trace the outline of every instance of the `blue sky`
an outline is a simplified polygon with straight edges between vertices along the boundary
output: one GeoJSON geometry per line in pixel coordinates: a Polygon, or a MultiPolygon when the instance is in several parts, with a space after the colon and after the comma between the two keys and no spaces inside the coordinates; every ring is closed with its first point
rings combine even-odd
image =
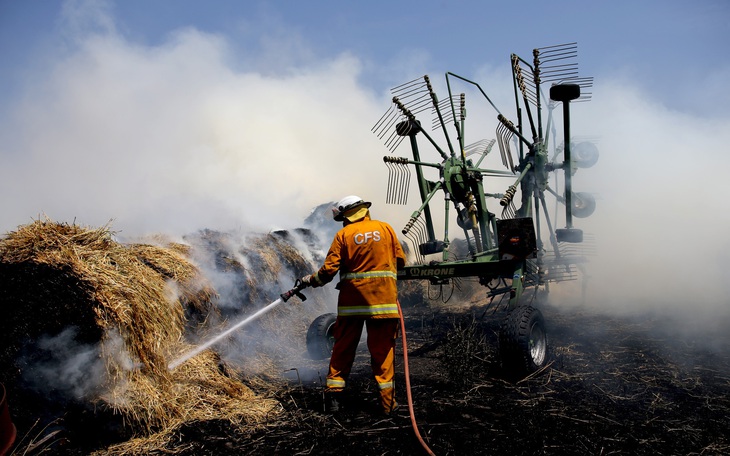
{"type": "MultiPolygon", "coordinates": [[[[382,75],[384,66],[392,65],[409,55],[420,55],[423,64],[447,71],[469,74],[483,64],[496,64],[506,61],[511,52],[528,55],[533,48],[578,41],[582,74],[595,76],[623,73],[669,106],[700,112],[706,109],[702,104],[728,95],[706,93],[703,89],[716,71],[726,76],[730,62],[725,46],[730,38],[730,5],[726,0],[613,2],[560,1],[554,2],[528,1],[516,5],[506,2],[462,1],[341,2],[329,1],[247,1],[221,0],[210,2],[180,0],[97,2],[83,1],[64,2],[56,1],[29,2],[2,0],[0,4],[0,53],[3,59],[0,80],[11,93],[20,90],[29,70],[37,69],[50,55],[68,51],[64,38],[69,31],[69,20],[62,17],[64,9],[89,9],[93,3],[99,3],[116,29],[130,44],[153,47],[163,45],[177,29],[192,27],[202,32],[224,36],[233,52],[233,65],[241,65],[255,57],[260,64],[266,53],[275,53],[282,47],[291,52],[300,51],[301,62],[292,61],[292,65],[305,64],[308,59],[327,59],[347,51],[362,60],[367,67],[362,76],[365,82],[381,89],[394,83],[382,75]]],[[[727,112],[726,106],[716,106],[712,111],[727,112]]]]}
{"type": "MultiPolygon", "coordinates": [[[[113,221],[113,228],[130,237],[158,232],[180,235],[202,228],[264,229],[297,227],[315,205],[355,192],[374,201],[374,211],[400,229],[414,208],[383,206],[387,174],[381,159],[388,151],[369,130],[389,106],[389,88],[428,73],[442,90],[444,73],[450,71],[479,82],[502,107],[510,104],[509,57],[512,52],[529,59],[533,48],[577,41],[580,75],[594,78],[592,101],[573,108],[573,134],[600,138],[601,161],[574,181],[579,190],[594,192],[600,205],[595,216],[581,223],[603,236],[603,249],[612,253],[643,251],[657,266],[635,272],[662,278],[677,273],[715,288],[703,291],[726,300],[730,278],[723,267],[709,268],[710,279],[698,276],[700,268],[681,263],[670,246],[693,237],[695,216],[713,220],[694,249],[711,264],[727,264],[728,241],[727,180],[712,173],[730,166],[730,96],[726,87],[730,77],[730,2],[723,0],[498,2],[470,1],[339,2],[295,1],[18,1],[0,0],[0,191],[4,196],[0,227],[4,233],[40,217],[95,226],[113,221]]],[[[494,114],[470,103],[477,121],[467,127],[474,140],[494,138],[494,114]]],[[[611,267],[616,257],[606,254],[602,272],[608,285],[620,282],[628,275],[611,267]]],[[[647,296],[654,292],[657,281],[645,280],[632,285],[647,296]]]]}

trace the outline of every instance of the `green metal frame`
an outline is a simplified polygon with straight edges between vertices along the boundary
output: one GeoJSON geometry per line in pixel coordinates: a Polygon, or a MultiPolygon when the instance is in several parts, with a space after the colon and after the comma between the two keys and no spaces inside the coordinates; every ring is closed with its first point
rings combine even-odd
{"type": "MultiPolygon", "coordinates": [[[[412,214],[402,233],[407,236],[421,223],[421,242],[415,245],[421,258],[440,254],[440,259],[406,266],[398,272],[399,280],[428,280],[433,284],[446,284],[452,279],[462,277],[477,277],[484,286],[496,279],[512,284],[498,289],[490,288],[490,294],[510,293],[509,308],[516,306],[525,288],[525,275],[531,260],[539,276],[542,268],[541,209],[547,223],[551,245],[559,252],[556,236],[547,212],[545,193],[554,194],[547,183],[551,172],[562,171],[566,172],[566,186],[570,185],[571,168],[568,140],[564,152],[563,163],[553,163],[548,160],[547,139],[543,133],[542,119],[540,50],[535,49],[533,65],[512,54],[515,100],[518,123],[514,124],[502,114],[478,83],[450,72],[445,73],[449,96],[446,103],[440,103],[426,75],[421,82],[413,81],[400,92],[405,95],[393,97],[394,112],[389,123],[382,121],[375,128],[384,137],[388,128],[395,127],[390,140],[396,136],[409,139],[412,158],[384,156],[385,163],[406,167],[411,164],[415,169],[421,205],[412,214]],[[519,140],[517,163],[513,163],[510,151],[502,149],[507,140],[499,144],[507,171],[479,167],[491,148],[484,150],[476,163],[467,157],[465,142],[465,94],[455,97],[452,91],[452,83],[456,81],[474,86],[498,114],[499,129],[506,135],[512,135],[519,140]],[[507,254],[499,243],[498,218],[487,206],[487,198],[498,199],[503,209],[503,219],[518,192],[519,187],[520,205],[510,217],[530,219],[521,230],[515,231],[507,242],[523,242],[519,255],[507,254]],[[469,248],[469,258],[450,260],[449,224],[452,210],[456,212],[457,223],[462,230],[469,248]],[[443,131],[448,151],[443,150],[417,120],[414,106],[422,110],[423,103],[428,103],[435,114],[434,127],[443,131]],[[442,239],[437,239],[431,209],[434,198],[439,192],[444,194],[444,226],[442,239]],[[512,182],[503,194],[485,194],[484,180],[488,178],[512,178],[512,182]],[[440,154],[441,162],[422,161],[418,140],[420,135],[440,154]],[[429,181],[424,176],[424,168],[438,169],[439,180],[429,181]],[[525,113],[528,119],[530,140],[523,131],[522,118],[525,113]],[[450,120],[456,132],[456,142],[452,140],[446,130],[450,120]],[[532,91],[526,86],[525,73],[531,76],[532,91]],[[424,95],[417,101],[411,100],[421,89],[424,95]]],[[[565,139],[569,137],[568,95],[561,95],[564,108],[565,139]]],[[[571,206],[569,198],[566,205],[567,237],[577,229],[572,228],[571,206]]],[[[572,45],[556,47],[556,53],[572,49],[572,45]]],[[[553,119],[548,115],[548,128],[553,119]]],[[[548,47],[548,55],[554,51],[548,47]]],[[[565,191],[570,196],[569,186],[565,191]]]]}

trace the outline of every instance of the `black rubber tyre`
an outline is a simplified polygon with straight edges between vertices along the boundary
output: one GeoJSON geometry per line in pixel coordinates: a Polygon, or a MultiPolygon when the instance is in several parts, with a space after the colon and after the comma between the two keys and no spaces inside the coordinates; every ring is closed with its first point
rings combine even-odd
{"type": "Polygon", "coordinates": [[[335,313],[328,313],[319,316],[311,323],[307,331],[306,342],[308,353],[311,359],[319,360],[331,357],[332,349],[334,344],[333,329],[337,316],[335,313]]]}
{"type": "Polygon", "coordinates": [[[529,306],[520,306],[509,313],[502,323],[499,336],[499,349],[502,365],[508,375],[521,378],[528,375],[545,366],[548,358],[548,345],[542,313],[536,308],[529,306]]]}
{"type": "Polygon", "coordinates": [[[574,192],[572,200],[572,215],[578,218],[586,218],[593,214],[596,208],[596,201],[592,194],[585,192],[574,192]]]}
{"type": "Polygon", "coordinates": [[[599,152],[597,147],[594,143],[585,141],[571,146],[571,158],[578,168],[589,168],[595,165],[599,158],[599,152]]]}
{"type": "Polygon", "coordinates": [[[550,87],[549,92],[550,98],[553,100],[563,102],[570,101],[579,98],[581,93],[579,84],[562,83],[562,84],[554,85],[550,87]]]}
{"type": "Polygon", "coordinates": [[[583,242],[583,231],[579,229],[573,228],[564,228],[562,229],[555,229],[556,238],[558,242],[581,243],[583,242]]]}

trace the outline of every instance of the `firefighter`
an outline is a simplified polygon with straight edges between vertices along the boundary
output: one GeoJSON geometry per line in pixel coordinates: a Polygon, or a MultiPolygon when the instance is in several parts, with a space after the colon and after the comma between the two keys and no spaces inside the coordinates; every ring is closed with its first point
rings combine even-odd
{"type": "Polygon", "coordinates": [[[318,271],[301,279],[303,283],[315,287],[322,286],[333,280],[336,273],[340,274],[337,318],[333,328],[334,343],[326,383],[327,409],[332,412],[339,411],[341,393],[344,389],[351,369],[364,324],[367,330],[367,344],[371,357],[372,372],[377,383],[383,412],[389,415],[396,407],[394,381],[394,351],[399,319],[399,310],[397,302],[397,270],[405,265],[405,254],[392,227],[387,223],[371,219],[369,209],[371,203],[351,194],[340,200],[333,209],[333,219],[343,223],[343,227],[336,234],[327,254],[324,264],[318,271]]]}

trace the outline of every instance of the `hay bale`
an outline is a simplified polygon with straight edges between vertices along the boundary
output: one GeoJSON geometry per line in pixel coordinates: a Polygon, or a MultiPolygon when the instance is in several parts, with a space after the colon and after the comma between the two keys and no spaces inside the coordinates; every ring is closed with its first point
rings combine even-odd
{"type": "MultiPolygon", "coordinates": [[[[213,279],[218,281],[222,296],[219,302],[220,321],[213,321],[211,326],[225,328],[239,321],[279,298],[281,293],[293,287],[296,279],[317,270],[325,258],[315,234],[306,229],[280,230],[264,233],[221,232],[207,229],[185,236],[184,240],[191,246],[191,253],[199,265],[206,270],[213,279]]],[[[306,349],[303,345],[309,325],[320,314],[332,311],[336,302],[336,290],[329,287],[305,290],[304,295],[308,298],[304,304],[297,297],[275,308],[238,331],[216,348],[228,363],[228,367],[245,377],[264,377],[270,382],[281,378],[282,372],[291,368],[292,364],[306,358],[306,349]]]]}
{"type": "Polygon", "coordinates": [[[235,422],[260,423],[276,409],[276,401],[259,398],[241,382],[228,376],[221,370],[218,357],[210,352],[202,353],[171,373],[167,368],[169,360],[191,348],[183,339],[187,319],[185,313],[194,310],[206,314],[216,293],[201,276],[197,268],[184,256],[185,248],[180,245],[165,247],[143,244],[124,245],[115,241],[109,227],[91,228],[38,220],[6,235],[0,242],[0,344],[0,377],[15,381],[26,366],[15,366],[19,350],[43,335],[55,335],[72,325],[77,328],[76,337],[79,341],[99,344],[99,357],[106,367],[106,377],[101,391],[93,397],[84,397],[98,408],[110,410],[124,417],[124,421],[134,432],[148,434],[169,429],[187,421],[226,418],[235,422]]]}
{"type": "Polygon", "coordinates": [[[228,290],[227,298],[234,311],[225,314],[225,318],[236,317],[239,311],[249,311],[264,303],[277,299],[280,293],[294,286],[292,277],[301,277],[314,271],[324,259],[308,260],[301,255],[310,245],[303,245],[301,250],[294,245],[294,237],[305,238],[313,236],[308,230],[296,230],[292,233],[282,230],[264,234],[246,234],[223,232],[206,229],[184,237],[198,256],[195,260],[217,274],[225,275],[227,280],[236,285],[234,289],[228,290]]]}

